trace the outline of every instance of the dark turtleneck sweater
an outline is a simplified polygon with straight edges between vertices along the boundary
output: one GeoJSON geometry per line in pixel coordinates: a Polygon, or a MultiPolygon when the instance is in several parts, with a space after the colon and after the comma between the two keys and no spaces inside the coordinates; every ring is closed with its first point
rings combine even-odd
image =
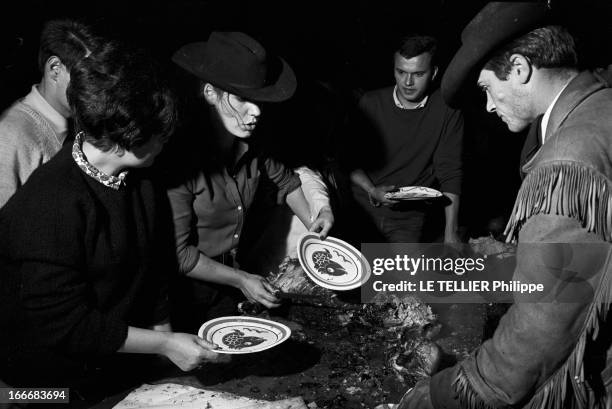
{"type": "MultiPolygon", "coordinates": [[[[348,161],[350,167],[363,169],[371,179],[374,185],[417,186],[433,187],[447,193],[461,194],[462,172],[462,154],[463,118],[460,112],[449,107],[445,104],[438,89],[430,95],[425,106],[414,109],[403,109],[396,106],[393,97],[393,87],[388,87],[366,93],[359,102],[359,116],[355,123],[347,151],[351,156],[348,161]]],[[[355,193],[368,209],[373,211],[393,213],[390,207],[370,208],[367,195],[361,188],[355,188],[355,193]]]]}

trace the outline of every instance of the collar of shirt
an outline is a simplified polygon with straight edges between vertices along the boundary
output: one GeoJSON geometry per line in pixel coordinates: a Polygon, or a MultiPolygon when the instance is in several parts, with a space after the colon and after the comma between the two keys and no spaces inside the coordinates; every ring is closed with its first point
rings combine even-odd
{"type": "Polygon", "coordinates": [[[38,112],[49,122],[56,134],[60,143],[63,143],[67,133],[68,127],[68,123],[67,119],[54,109],[43,97],[38,90],[38,85],[33,85],[29,94],[25,96],[22,102],[38,112]]]}
{"type": "Polygon", "coordinates": [[[235,157],[231,154],[223,153],[218,146],[214,142],[210,142],[205,145],[206,159],[214,164],[217,169],[224,169],[227,171],[228,175],[233,177],[241,168],[246,163],[250,162],[255,157],[261,155],[262,151],[261,147],[254,141],[239,141],[237,142],[242,145],[235,157]]]}
{"type": "Polygon", "coordinates": [[[125,182],[124,180],[128,172],[127,170],[120,173],[118,176],[108,175],[102,172],[89,163],[85,157],[82,150],[82,142],[83,132],[80,132],[76,135],[72,150],[72,157],[82,171],[100,183],[117,191],[121,186],[125,186],[125,182]]]}
{"type": "Polygon", "coordinates": [[[426,95],[420,103],[413,107],[406,107],[402,104],[397,95],[397,85],[396,85],[393,90],[393,97],[395,104],[398,108],[408,110],[421,108],[425,106],[428,100],[428,95],[426,95]]]}
{"type": "Polygon", "coordinates": [[[567,86],[571,81],[570,79],[557,94],[545,112],[542,118],[541,127],[541,131],[542,145],[545,141],[547,126],[548,122],[553,108],[561,94],[567,86]]]}

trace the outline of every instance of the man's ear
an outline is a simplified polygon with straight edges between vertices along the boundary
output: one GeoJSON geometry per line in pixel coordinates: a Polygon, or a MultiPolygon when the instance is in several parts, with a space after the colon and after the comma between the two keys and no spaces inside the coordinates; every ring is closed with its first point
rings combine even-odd
{"type": "Polygon", "coordinates": [[[517,82],[521,84],[525,84],[529,82],[533,71],[533,67],[529,59],[521,54],[511,54],[510,60],[512,65],[511,74],[513,74],[517,80],[517,82]]]}
{"type": "Polygon", "coordinates": [[[125,153],[125,149],[119,146],[120,145],[116,145],[112,148],[111,152],[118,157],[123,157],[125,153]]]}
{"type": "Polygon", "coordinates": [[[62,67],[62,63],[58,56],[52,56],[48,58],[48,59],[45,65],[45,75],[48,75],[52,80],[57,81],[61,71],[62,67]]]}

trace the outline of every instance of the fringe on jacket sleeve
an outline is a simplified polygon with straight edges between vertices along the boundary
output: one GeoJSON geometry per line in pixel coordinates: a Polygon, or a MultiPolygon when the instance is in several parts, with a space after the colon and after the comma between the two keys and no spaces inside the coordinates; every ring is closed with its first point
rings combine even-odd
{"type": "Polygon", "coordinates": [[[531,171],[523,183],[518,195],[508,224],[505,230],[507,241],[516,241],[521,226],[532,216],[539,214],[561,215],[574,218],[582,223],[584,228],[599,235],[607,242],[612,242],[611,230],[612,226],[612,199],[607,179],[596,171],[580,163],[567,161],[548,164],[539,167],[531,171]]]}

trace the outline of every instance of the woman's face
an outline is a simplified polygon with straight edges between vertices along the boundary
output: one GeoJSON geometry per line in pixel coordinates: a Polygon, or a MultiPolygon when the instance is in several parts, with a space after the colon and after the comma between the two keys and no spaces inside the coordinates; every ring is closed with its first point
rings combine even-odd
{"type": "Polygon", "coordinates": [[[261,114],[261,109],[256,103],[244,99],[236,95],[223,91],[214,91],[217,97],[213,99],[208,100],[215,108],[224,126],[228,132],[237,137],[242,138],[246,138],[250,137],[254,130],[261,114]]]}

